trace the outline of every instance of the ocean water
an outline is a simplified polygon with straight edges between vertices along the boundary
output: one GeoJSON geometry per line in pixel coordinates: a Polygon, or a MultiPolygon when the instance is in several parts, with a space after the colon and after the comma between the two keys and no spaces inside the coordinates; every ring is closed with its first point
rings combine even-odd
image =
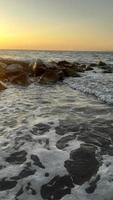
{"type": "MultiPolygon", "coordinates": [[[[93,68],[95,70],[81,73],[81,77],[75,78],[68,78],[64,80],[64,82],[49,86],[42,86],[35,82],[25,88],[18,86],[10,85],[8,89],[0,93],[0,200],[76,200],[113,200],[113,73],[105,73],[97,68],[93,68]],[[65,183],[59,187],[56,178],[62,179],[63,176],[69,175],[64,163],[69,157],[72,150],[75,150],[81,147],[81,145],[90,145],[96,148],[95,156],[99,163],[99,167],[97,173],[88,181],[80,185],[75,184],[68,192],[60,196],[59,195],[65,188],[69,189],[65,183]],[[87,188],[93,183],[97,176],[100,177],[91,193],[87,193],[87,188]],[[42,196],[42,187],[48,183],[50,189],[48,193],[46,188],[42,196]]],[[[29,60],[33,60],[39,58],[45,61],[56,60],[60,60],[75,61],[83,63],[92,63],[101,60],[105,62],[112,67],[113,61],[113,52],[74,52],[28,51],[6,51],[0,50],[0,58],[8,58],[29,60]]]]}

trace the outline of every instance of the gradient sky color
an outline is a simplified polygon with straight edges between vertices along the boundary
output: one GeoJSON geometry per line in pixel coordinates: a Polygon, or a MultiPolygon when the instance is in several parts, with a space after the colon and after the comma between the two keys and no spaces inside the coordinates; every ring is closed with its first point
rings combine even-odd
{"type": "Polygon", "coordinates": [[[113,50],[113,0],[0,0],[0,49],[4,48],[5,49],[39,49],[70,50],[113,50]]]}

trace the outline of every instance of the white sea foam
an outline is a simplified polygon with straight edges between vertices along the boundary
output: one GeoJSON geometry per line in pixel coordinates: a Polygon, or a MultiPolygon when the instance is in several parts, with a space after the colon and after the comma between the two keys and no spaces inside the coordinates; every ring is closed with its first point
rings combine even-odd
{"type": "Polygon", "coordinates": [[[66,83],[72,88],[75,89],[82,91],[82,92],[94,95],[101,100],[109,104],[113,104],[113,74],[110,74],[106,73],[106,74],[98,72],[99,73],[89,72],[90,73],[85,73],[79,78],[69,78],[63,81],[66,83]]]}

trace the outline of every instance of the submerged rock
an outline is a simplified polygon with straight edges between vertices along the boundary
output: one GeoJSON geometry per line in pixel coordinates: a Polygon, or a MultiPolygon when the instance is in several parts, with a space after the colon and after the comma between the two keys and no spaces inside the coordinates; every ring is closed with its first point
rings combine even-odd
{"type": "Polygon", "coordinates": [[[62,177],[58,176],[56,176],[48,183],[42,186],[41,191],[41,195],[43,199],[50,200],[59,200],[64,196],[67,194],[70,194],[71,192],[71,190],[74,186],[72,180],[69,175],[66,175],[62,177]]]}
{"type": "Polygon", "coordinates": [[[9,157],[6,158],[6,161],[12,164],[21,164],[25,162],[26,160],[26,158],[27,152],[23,150],[23,151],[16,152],[12,153],[9,157]]]}
{"type": "Polygon", "coordinates": [[[96,158],[95,157],[95,149],[93,147],[87,146],[83,146],[78,149],[74,150],[70,153],[70,159],[65,161],[64,165],[72,178],[75,184],[80,185],[81,185],[85,182],[89,180],[94,174],[96,174],[99,167],[99,164],[96,158]]]}
{"type": "Polygon", "coordinates": [[[0,180],[0,191],[10,190],[11,189],[15,187],[17,183],[16,181],[8,180],[5,179],[7,178],[2,178],[4,179],[0,180]]]}

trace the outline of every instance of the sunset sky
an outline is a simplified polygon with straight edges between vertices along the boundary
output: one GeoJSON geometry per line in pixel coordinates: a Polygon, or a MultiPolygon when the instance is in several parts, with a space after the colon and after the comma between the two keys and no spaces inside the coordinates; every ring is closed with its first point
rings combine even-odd
{"type": "Polygon", "coordinates": [[[0,0],[0,49],[14,49],[12,48],[21,49],[39,49],[72,50],[113,50],[113,0],[0,0]]]}

